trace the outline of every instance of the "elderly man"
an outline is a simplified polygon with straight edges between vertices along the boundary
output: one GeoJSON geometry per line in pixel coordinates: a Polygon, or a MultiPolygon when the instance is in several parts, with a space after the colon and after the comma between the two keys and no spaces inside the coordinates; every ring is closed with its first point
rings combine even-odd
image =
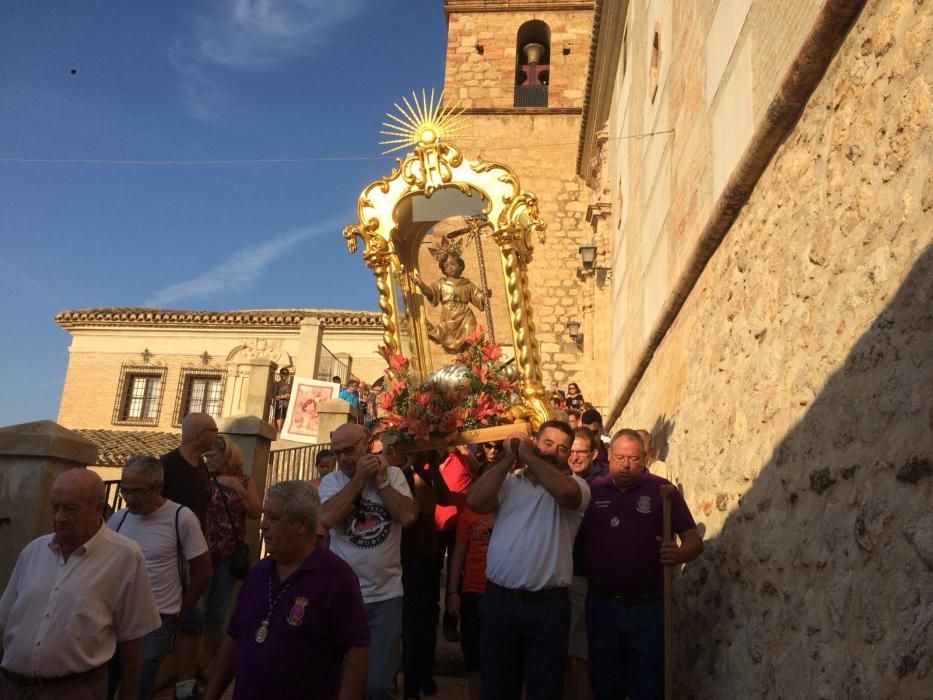
{"type": "Polygon", "coordinates": [[[590,498],[589,486],[581,477],[566,474],[567,461],[574,435],[565,422],[549,421],[542,424],[533,440],[522,434],[512,434],[505,441],[502,457],[474,483],[467,497],[467,506],[478,513],[497,513],[487,555],[487,586],[480,605],[482,620],[481,639],[482,697],[486,699],[519,699],[524,679],[527,700],[561,697],[570,618],[568,591],[572,576],[572,545],[590,498]],[[524,468],[516,473],[509,473],[516,459],[524,468]]]}
{"type": "Polygon", "coordinates": [[[338,469],[323,478],[320,488],[323,503],[321,522],[330,532],[330,547],[333,552],[349,563],[359,578],[371,637],[369,669],[366,686],[366,698],[380,699],[391,697],[391,684],[396,672],[399,640],[401,633],[403,608],[402,603],[403,590],[400,554],[401,529],[415,522],[418,510],[402,470],[387,464],[381,455],[367,454],[369,435],[361,425],[346,424],[337,428],[332,435],[332,451],[337,457],[338,469]]]}
{"type": "MultiPolygon", "coordinates": [[[[161,627],[143,638],[142,665],[137,696],[141,700],[148,700],[153,694],[156,677],[163,660],[172,647],[179,617],[186,614],[199,599],[209,583],[212,573],[212,566],[207,544],[196,517],[190,509],[167,499],[162,495],[163,467],[159,460],[146,454],[129,457],[123,468],[119,489],[128,507],[116,512],[107,521],[111,529],[135,541],[140,547],[146,562],[146,568],[162,621],[161,627]],[[191,580],[186,583],[185,561],[188,565],[191,580]]],[[[115,689],[120,660],[118,656],[111,665],[111,693],[115,689]]]]}
{"type": "MultiPolygon", "coordinates": [[[[216,422],[210,415],[203,413],[190,413],[183,419],[180,447],[160,457],[164,470],[163,496],[177,504],[186,506],[193,511],[198,518],[203,532],[207,533],[207,513],[211,497],[211,488],[208,470],[201,456],[212,449],[218,433],[216,422]]],[[[199,643],[204,630],[203,602],[190,609],[180,620],[177,644],[178,671],[177,675],[176,694],[180,700],[185,700],[193,695],[195,689],[199,643]]]]}
{"type": "Polygon", "coordinates": [[[136,697],[143,637],[158,628],[161,622],[146,572],[144,558],[137,544],[105,527],[102,516],[105,503],[103,481],[87,469],[71,469],[56,478],[50,494],[54,533],[37,538],[22,550],[0,602],[0,638],[2,642],[0,698],[29,698],[33,700],[58,700],[62,698],[104,699],[107,695],[108,681],[106,666],[118,647],[124,663],[121,669],[120,700],[130,700],[136,697]]]}
{"type": "Polygon", "coordinates": [[[320,509],[319,495],[310,483],[303,481],[278,482],[267,489],[260,528],[269,555],[250,571],[239,596],[226,636],[221,646],[206,694],[208,700],[219,700],[235,675],[234,700],[292,699],[357,700],[362,697],[367,667],[369,634],[358,580],[349,566],[337,556],[318,545],[316,533],[320,509]]]}
{"type": "Polygon", "coordinates": [[[627,696],[633,700],[660,699],[663,695],[663,565],[678,565],[694,560],[703,551],[703,542],[683,497],[676,490],[671,499],[671,523],[681,542],[661,543],[663,530],[661,486],[670,482],[646,471],[645,447],[637,431],[625,429],[615,434],[610,445],[609,474],[591,481],[592,500],[584,518],[581,534],[585,537],[585,569],[589,578],[586,612],[591,677],[595,700],[608,700],[627,696]]]}

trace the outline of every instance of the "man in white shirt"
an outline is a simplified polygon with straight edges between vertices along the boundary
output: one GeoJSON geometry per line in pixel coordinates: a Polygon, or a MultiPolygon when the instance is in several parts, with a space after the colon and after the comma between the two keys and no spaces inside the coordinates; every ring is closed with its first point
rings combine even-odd
{"type": "Polygon", "coordinates": [[[76,467],[63,473],[55,480],[50,495],[54,533],[37,538],[23,549],[0,601],[0,670],[0,698],[28,697],[34,700],[56,700],[70,696],[103,700],[107,694],[107,663],[118,648],[125,662],[121,670],[120,700],[135,699],[143,637],[159,627],[160,619],[146,572],[144,558],[137,544],[105,527],[102,516],[105,503],[104,486],[99,476],[88,470],[76,467]]]}
{"type": "MultiPolygon", "coordinates": [[[[146,635],[143,641],[142,663],[137,694],[138,700],[149,700],[153,693],[156,678],[163,659],[171,649],[178,621],[199,600],[211,578],[212,566],[207,544],[196,515],[188,508],[166,499],[162,494],[164,475],[162,463],[156,458],[146,455],[134,455],[124,464],[119,487],[128,507],[116,512],[108,520],[108,527],[137,542],[144,556],[147,572],[162,622],[160,628],[146,635]],[[190,570],[190,581],[184,581],[190,570]]],[[[115,687],[120,665],[119,655],[111,666],[111,694],[115,687]]]]}
{"type": "Polygon", "coordinates": [[[502,457],[473,484],[467,498],[467,506],[478,513],[497,513],[487,555],[487,587],[480,605],[483,622],[481,640],[482,698],[519,699],[524,681],[528,700],[561,699],[570,620],[568,590],[572,577],[572,545],[590,499],[590,488],[582,478],[567,473],[567,462],[574,435],[568,425],[560,421],[543,422],[533,440],[518,432],[505,439],[502,457]],[[524,468],[515,473],[509,473],[516,461],[524,468]]]}
{"type": "Polygon", "coordinates": [[[332,433],[332,451],[338,460],[338,469],[324,477],[319,488],[322,505],[320,523],[330,531],[330,550],[351,565],[359,580],[370,631],[370,654],[366,690],[367,700],[380,700],[391,697],[391,683],[396,671],[398,645],[401,633],[403,592],[400,555],[401,529],[415,522],[418,511],[403,473],[397,467],[389,466],[380,455],[367,454],[369,437],[364,427],[356,424],[344,424],[332,433]]]}

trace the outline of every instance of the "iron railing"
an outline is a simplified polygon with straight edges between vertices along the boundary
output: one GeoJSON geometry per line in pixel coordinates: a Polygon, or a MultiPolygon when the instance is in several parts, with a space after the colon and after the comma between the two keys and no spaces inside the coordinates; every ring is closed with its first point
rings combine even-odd
{"type": "Polygon", "coordinates": [[[292,480],[309,480],[319,478],[319,474],[315,466],[316,457],[319,452],[330,447],[330,443],[323,443],[279,450],[270,453],[266,482],[266,487],[281,481],[292,480]]]}
{"type": "Polygon", "coordinates": [[[315,378],[320,381],[329,381],[335,376],[339,376],[341,380],[341,384],[345,384],[349,378],[349,368],[347,364],[339,359],[328,349],[324,345],[322,347],[315,378]]]}
{"type": "Polygon", "coordinates": [[[105,490],[105,521],[114,512],[125,507],[125,502],[118,488],[120,480],[109,480],[104,482],[105,490]]]}

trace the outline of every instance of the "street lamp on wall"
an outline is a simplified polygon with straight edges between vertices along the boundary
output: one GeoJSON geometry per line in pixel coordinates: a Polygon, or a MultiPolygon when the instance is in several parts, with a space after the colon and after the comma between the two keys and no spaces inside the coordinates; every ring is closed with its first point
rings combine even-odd
{"type": "Polygon", "coordinates": [[[581,323],[576,320],[571,320],[567,322],[566,327],[567,332],[571,339],[578,347],[582,347],[583,337],[581,329],[581,323]]]}
{"type": "Polygon", "coordinates": [[[589,276],[598,273],[602,273],[607,278],[611,277],[611,268],[596,265],[598,249],[595,244],[589,244],[578,247],[581,260],[581,265],[577,271],[580,276],[589,276]]]}

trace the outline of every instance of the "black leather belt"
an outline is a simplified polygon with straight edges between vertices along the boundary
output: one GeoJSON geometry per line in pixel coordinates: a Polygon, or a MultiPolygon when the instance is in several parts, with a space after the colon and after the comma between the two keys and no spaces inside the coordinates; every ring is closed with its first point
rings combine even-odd
{"type": "Polygon", "coordinates": [[[49,677],[27,676],[15,673],[4,668],[0,668],[0,672],[10,681],[20,686],[27,687],[49,686],[85,678],[93,674],[104,671],[105,667],[101,666],[84,672],[53,677],[49,677]]]}
{"type": "Polygon", "coordinates": [[[536,590],[518,589],[505,588],[491,581],[487,581],[487,590],[498,592],[507,596],[520,599],[533,600],[567,597],[568,588],[564,587],[555,587],[536,590]]]}
{"type": "Polygon", "coordinates": [[[662,593],[656,593],[634,594],[619,595],[608,593],[590,588],[590,592],[599,597],[621,605],[637,605],[655,603],[662,601],[662,593]]]}

